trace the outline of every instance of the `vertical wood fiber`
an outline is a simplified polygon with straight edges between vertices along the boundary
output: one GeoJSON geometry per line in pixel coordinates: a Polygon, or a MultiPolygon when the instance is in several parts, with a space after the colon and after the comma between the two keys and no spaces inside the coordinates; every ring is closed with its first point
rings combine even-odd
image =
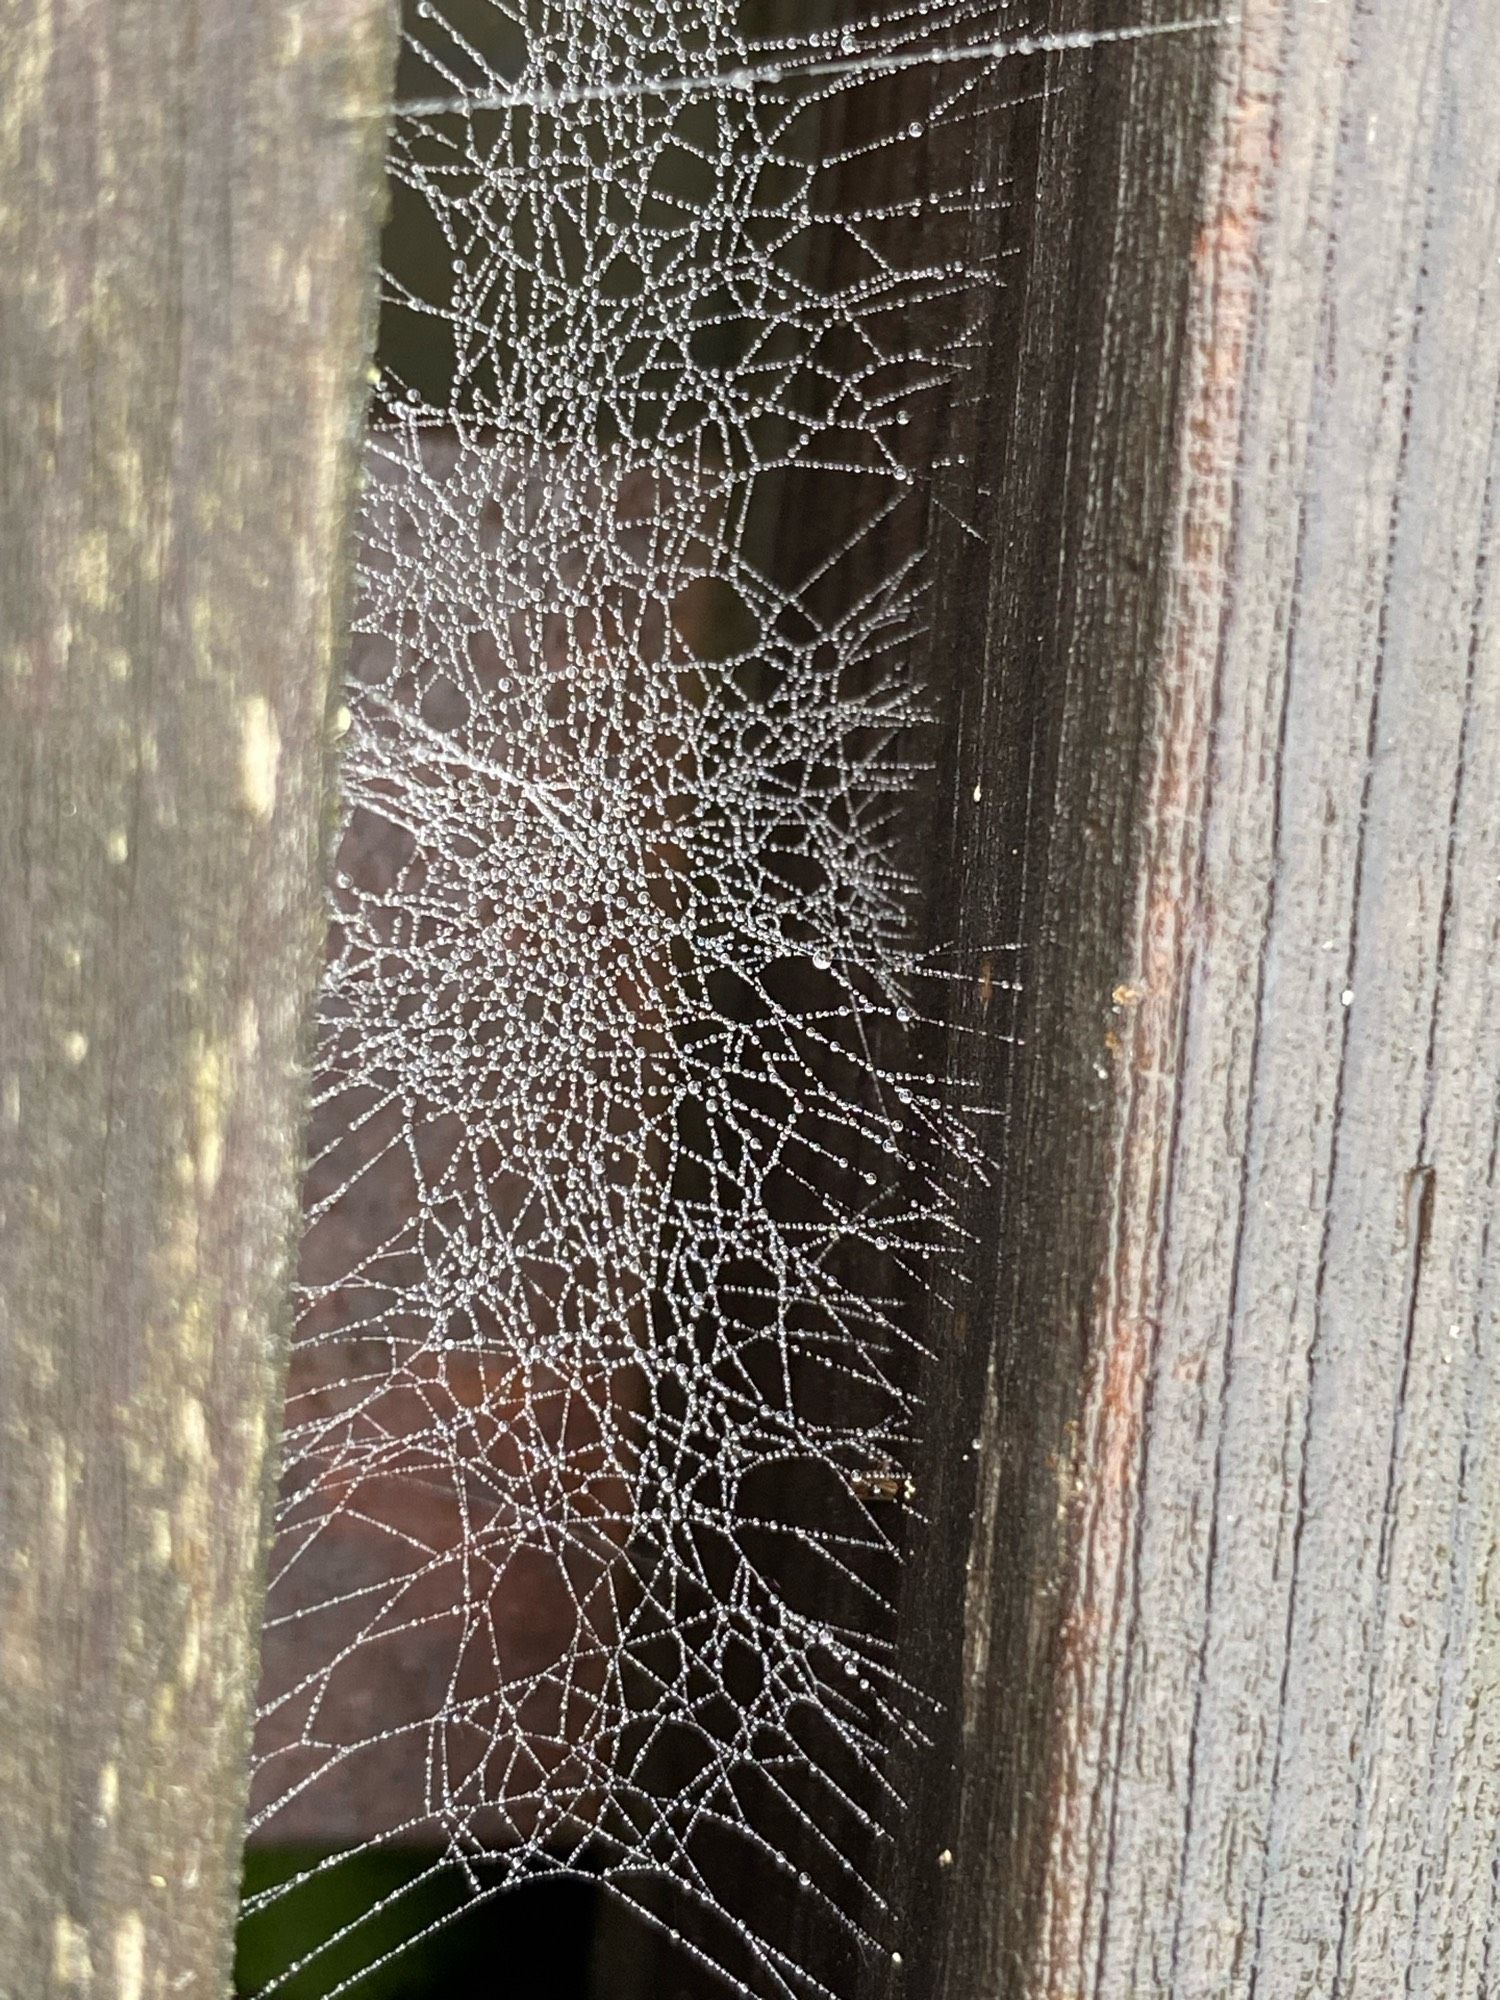
{"type": "Polygon", "coordinates": [[[284,1284],[296,1203],[309,1007],[318,959],[329,706],[370,334],[394,20],[386,0],[20,0],[0,25],[0,1854],[0,1993],[10,1997],[212,1995],[226,1991],[256,1662],[262,1552],[282,1383],[284,1284]]]}
{"type": "MultiPolygon", "coordinates": [[[[950,779],[954,836],[933,933],[960,937],[975,971],[961,1026],[983,1026],[990,945],[1022,938],[1020,1051],[963,1042],[955,1079],[1007,1107],[1003,1174],[972,1202],[976,1255],[954,1309],[935,1307],[928,1543],[914,1551],[904,1639],[913,1675],[947,1693],[951,1725],[915,1797],[889,1888],[907,1923],[901,1965],[871,1972],[872,1993],[1111,2000],[1483,1994],[1496,1920],[1500,1498],[1495,1246],[1500,902],[1500,627],[1494,610],[1496,414],[1500,401],[1500,12],[1482,0],[1251,0],[1192,37],[1076,58],[997,140],[1015,176],[1015,281],[996,312],[992,392],[963,445],[970,484],[954,511],[989,508],[989,556],[948,548],[936,644],[953,654],[960,744],[950,779]]],[[[1098,6],[1095,25],[1129,25],[1183,8],[1098,6]]]]}

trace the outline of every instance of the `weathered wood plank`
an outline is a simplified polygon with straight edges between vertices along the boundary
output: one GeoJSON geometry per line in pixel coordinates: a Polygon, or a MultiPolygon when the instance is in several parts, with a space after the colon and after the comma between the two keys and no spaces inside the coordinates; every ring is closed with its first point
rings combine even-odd
{"type": "Polygon", "coordinates": [[[282,1309],[303,1111],[302,1052],[318,956],[328,711],[372,312],[384,126],[395,40],[388,0],[120,0],[108,6],[23,0],[0,29],[0,1511],[0,1844],[0,1992],[17,1996],[215,1994],[226,1989],[255,1667],[260,1564],[282,1376],[282,1309]]]}
{"type": "MultiPolygon", "coordinates": [[[[1018,170],[1020,279],[996,322],[991,428],[964,440],[979,506],[990,492],[993,558],[947,557],[961,744],[952,779],[955,849],[933,924],[982,955],[1011,928],[1024,942],[1023,1051],[964,1056],[968,1084],[1009,1107],[1002,1183],[975,1203],[977,1254],[961,1316],[936,1319],[929,1546],[917,1549],[907,1627],[912,1672],[952,1697],[951,1776],[922,1785],[892,1889],[911,1921],[898,1980],[908,1995],[1479,1995],[1495,1923],[1496,1505],[1494,1256],[1500,640],[1492,600],[1500,226],[1500,16],[1477,0],[1388,8],[1347,0],[1253,0],[1189,40],[1111,51],[1004,137],[1018,170]]],[[[979,976],[963,1023],[982,1025],[979,976]]]]}

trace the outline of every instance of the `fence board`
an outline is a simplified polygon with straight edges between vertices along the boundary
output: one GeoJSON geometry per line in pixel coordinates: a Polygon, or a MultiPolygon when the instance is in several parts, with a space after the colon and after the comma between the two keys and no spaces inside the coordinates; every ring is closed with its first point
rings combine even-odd
{"type": "Polygon", "coordinates": [[[268,1486],[281,1394],[284,1292],[304,1106],[303,1049],[318,955],[328,713],[368,341],[393,27],[387,0],[125,0],[106,6],[22,1],[0,31],[0,1195],[0,1851],[0,1993],[34,1996],[216,1994],[228,1984],[268,1486]]]}
{"type": "MultiPolygon", "coordinates": [[[[974,1201],[975,1258],[954,1310],[935,1308],[933,1423],[905,1635],[913,1676],[946,1690],[951,1718],[890,1877],[908,1937],[870,1990],[939,1996],[1479,1995],[1495,1920],[1495,1119],[1496,761],[1500,754],[1500,644],[1490,586],[1500,333],[1494,304],[1500,129],[1486,108],[1500,61],[1500,16],[1477,0],[1389,8],[1350,0],[1254,0],[1189,39],[1102,50],[1003,136],[1016,176],[1017,278],[994,323],[994,381],[961,451],[990,552],[948,551],[936,647],[958,657],[950,848],[933,933],[960,937],[975,973],[961,1025],[983,1026],[990,945],[1022,938],[1021,1049],[962,1054],[955,1075],[1009,1110],[1000,1185],[974,1201]]],[[[1096,12],[1121,26],[1168,13],[1135,5],[1096,12]]]]}

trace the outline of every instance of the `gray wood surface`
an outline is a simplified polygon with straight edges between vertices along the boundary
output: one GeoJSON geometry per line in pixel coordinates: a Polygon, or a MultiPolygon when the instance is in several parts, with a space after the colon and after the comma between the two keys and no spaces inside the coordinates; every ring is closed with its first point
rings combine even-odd
{"type": "MultiPolygon", "coordinates": [[[[1483,1995],[1496,1919],[1500,1496],[1495,1248],[1500,890],[1500,635],[1492,586],[1500,323],[1500,12],[1486,0],[1251,0],[1194,37],[1055,64],[1051,93],[996,138],[1015,179],[1014,280],[994,322],[994,378],[955,479],[955,511],[987,522],[988,551],[948,547],[937,644],[954,648],[960,748],[950,776],[954,838],[934,900],[934,935],[960,936],[975,976],[959,1025],[984,1025],[992,944],[1023,940],[1019,1052],[955,1036],[955,1080],[1007,1106],[1005,1157],[996,1187],[973,1197],[976,1256],[955,1308],[934,1307],[933,1417],[904,1637],[912,1674],[948,1694],[951,1727],[923,1774],[888,1887],[905,1923],[900,1964],[872,1970],[869,1990],[959,2000],[1483,1995]]],[[[1113,25],[1192,10],[1147,4],[1096,9],[1113,25]]]]}
{"type": "Polygon", "coordinates": [[[317,967],[330,696],[372,313],[384,129],[394,43],[388,0],[128,0],[89,5],[20,0],[0,20],[0,1855],[0,1995],[209,1997],[225,1991],[236,1890],[265,1517],[279,1415],[287,1251],[295,1219],[310,996],[317,967]]]}

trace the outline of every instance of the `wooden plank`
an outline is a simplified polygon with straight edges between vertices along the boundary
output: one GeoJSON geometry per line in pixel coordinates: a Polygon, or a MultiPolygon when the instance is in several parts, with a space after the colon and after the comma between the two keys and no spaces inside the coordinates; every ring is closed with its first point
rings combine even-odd
{"type": "Polygon", "coordinates": [[[300,1067],[318,958],[329,705],[373,304],[374,250],[394,37],[388,0],[118,0],[108,7],[21,0],[0,36],[0,1217],[0,1845],[0,1994],[212,1995],[227,1987],[267,1506],[281,1391],[286,1257],[293,1228],[305,1080],[300,1067]]]}
{"type": "MultiPolygon", "coordinates": [[[[976,967],[963,1026],[983,1026],[986,954],[1007,932],[1022,939],[1021,1053],[979,1043],[955,1081],[1006,1107],[1006,1158],[995,1190],[973,1201],[977,1251],[957,1313],[933,1315],[939,1365],[905,1640],[914,1676],[949,1693],[951,1719],[889,1878],[903,1946],[870,1990],[951,1996],[1480,1994],[1495,1926],[1496,1512],[1494,1253],[1500,640],[1493,603],[1500,129],[1486,107],[1500,64],[1500,16],[1480,0],[1255,0],[1186,40],[1103,51],[1003,139],[1017,168],[1019,279],[997,320],[991,413],[963,443],[992,554],[946,557],[961,744],[950,779],[955,838],[933,917],[976,967]]],[[[1098,12],[1125,26],[1169,12],[1138,4],[1098,12]]]]}

